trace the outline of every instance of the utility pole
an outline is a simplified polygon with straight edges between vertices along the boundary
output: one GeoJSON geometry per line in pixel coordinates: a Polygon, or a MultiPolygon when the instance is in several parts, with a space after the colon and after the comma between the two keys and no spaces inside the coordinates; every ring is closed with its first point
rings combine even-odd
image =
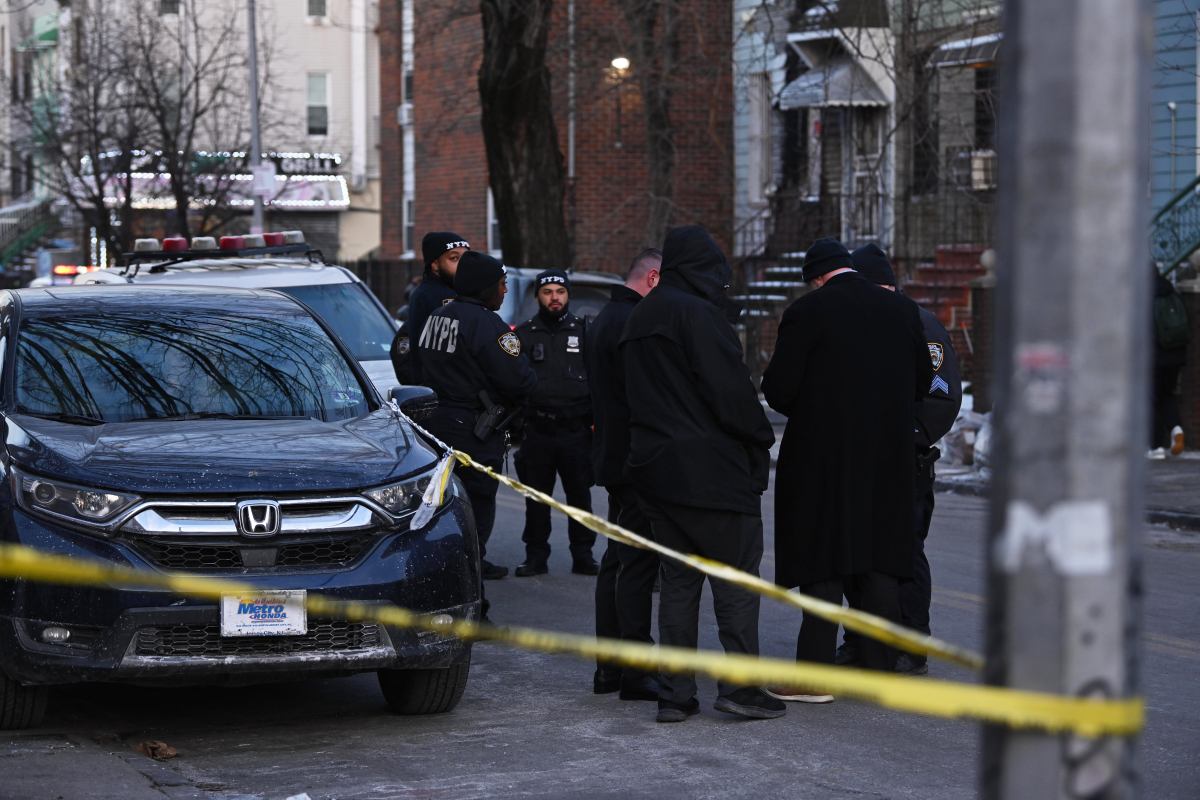
{"type": "MultiPolygon", "coordinates": [[[[1146,200],[1151,51],[1150,3],[1144,0],[1008,0],[1002,64],[997,292],[996,433],[998,444],[989,533],[988,683],[1085,697],[1122,698],[1138,694],[1138,533],[1141,529],[1149,372],[1149,264],[1146,200]]],[[[991,799],[1080,798],[1107,800],[1137,796],[1134,738],[1087,739],[989,726],[985,730],[981,796],[991,799]]]]}
{"type": "MultiPolygon", "coordinates": [[[[269,193],[264,172],[261,168],[261,145],[259,111],[256,24],[256,0],[247,0],[247,11],[249,78],[250,114],[251,140],[250,144],[249,163],[253,177],[252,188],[254,199],[251,233],[262,233],[264,228],[264,193],[269,193]]],[[[269,170],[271,188],[273,189],[274,177],[273,170],[269,170]]]]}

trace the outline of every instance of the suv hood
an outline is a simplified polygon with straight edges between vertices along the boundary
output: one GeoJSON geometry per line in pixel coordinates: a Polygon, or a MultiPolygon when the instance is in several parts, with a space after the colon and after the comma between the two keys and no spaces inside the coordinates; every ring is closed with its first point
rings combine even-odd
{"type": "Polygon", "coordinates": [[[436,457],[389,408],[383,408],[359,419],[332,423],[310,420],[192,420],[116,423],[93,426],[75,425],[24,415],[11,415],[5,421],[8,454],[17,465],[47,477],[99,488],[108,488],[145,495],[203,495],[253,492],[294,493],[361,490],[431,467],[436,457]]]}

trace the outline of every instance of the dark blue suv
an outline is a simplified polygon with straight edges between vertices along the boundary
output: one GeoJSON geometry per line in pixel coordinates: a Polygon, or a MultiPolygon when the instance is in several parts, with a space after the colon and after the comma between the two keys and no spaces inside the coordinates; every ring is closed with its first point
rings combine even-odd
{"type": "MultiPolygon", "coordinates": [[[[472,516],[456,482],[431,522],[414,531],[409,524],[437,461],[434,453],[378,394],[350,353],[304,305],[276,291],[180,287],[88,286],[0,292],[0,470],[0,538],[60,555],[154,570],[235,578],[264,590],[253,595],[224,597],[222,603],[184,599],[164,591],[0,581],[0,729],[36,725],[45,709],[46,685],[90,681],[193,683],[251,682],[305,673],[333,675],[377,669],[387,704],[400,713],[435,713],[453,709],[464,692],[470,663],[470,646],[455,639],[358,622],[304,617],[303,598],[309,590],[342,599],[395,604],[429,613],[477,620],[480,612],[479,557],[472,516]]],[[[431,401],[429,390],[411,387],[392,390],[401,408],[431,401]]]]}

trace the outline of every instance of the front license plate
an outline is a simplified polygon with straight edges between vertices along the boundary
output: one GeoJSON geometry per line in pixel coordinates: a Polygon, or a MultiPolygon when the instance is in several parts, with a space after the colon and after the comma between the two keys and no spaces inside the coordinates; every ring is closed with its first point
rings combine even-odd
{"type": "Polygon", "coordinates": [[[305,606],[306,590],[279,590],[274,591],[222,596],[221,607],[221,635],[226,637],[302,635],[307,632],[306,610],[305,606]]]}

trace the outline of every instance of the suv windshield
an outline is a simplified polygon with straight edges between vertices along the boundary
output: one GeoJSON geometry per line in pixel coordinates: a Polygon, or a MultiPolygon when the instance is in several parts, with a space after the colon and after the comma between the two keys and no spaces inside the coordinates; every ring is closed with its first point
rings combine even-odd
{"type": "Polygon", "coordinates": [[[278,291],[284,292],[309,306],[336,334],[356,358],[361,361],[388,359],[395,332],[385,314],[358,283],[340,283],[319,285],[278,287],[278,291]]]}
{"type": "Polygon", "coordinates": [[[21,324],[18,335],[15,392],[17,412],[76,422],[122,422],[155,418],[242,417],[308,417],[328,421],[360,417],[369,411],[363,388],[345,358],[316,321],[299,310],[270,317],[204,309],[192,311],[111,311],[104,313],[30,319],[21,324]]]}

